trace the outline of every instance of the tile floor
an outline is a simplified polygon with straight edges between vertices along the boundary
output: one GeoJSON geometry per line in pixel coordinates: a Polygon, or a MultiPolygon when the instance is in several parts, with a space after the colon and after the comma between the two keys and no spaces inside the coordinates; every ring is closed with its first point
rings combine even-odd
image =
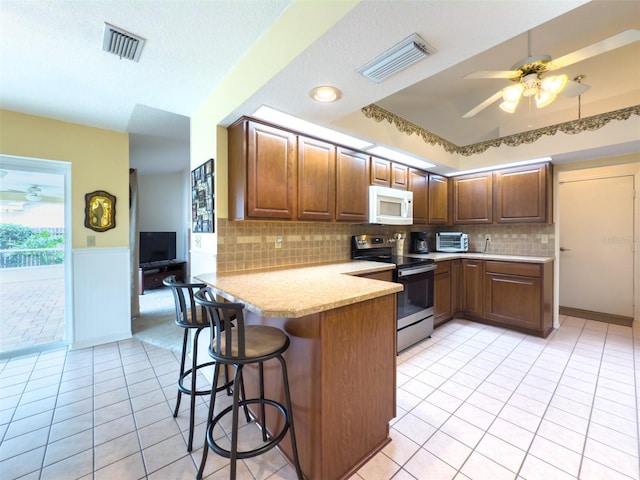
{"type": "MultiPolygon", "coordinates": [[[[392,421],[392,442],[353,476],[351,480],[408,479],[639,479],[638,420],[638,398],[640,375],[640,331],[563,316],[561,327],[546,340],[458,319],[436,329],[432,339],[406,351],[398,357],[397,417],[392,421]]],[[[186,404],[176,420],[171,415],[176,389],[177,356],[172,352],[134,339],[76,351],[54,351],[0,361],[0,477],[4,479],[194,479],[202,449],[186,453],[186,404]]],[[[273,451],[263,457],[240,462],[239,479],[294,479],[293,470],[279,452],[273,451]]],[[[204,476],[210,479],[228,479],[228,461],[211,453],[204,476]]],[[[206,402],[198,399],[196,445],[202,442],[206,402]]],[[[244,431],[257,432],[251,424],[244,431]]]]}
{"type": "Polygon", "coordinates": [[[2,307],[0,311],[0,352],[9,352],[39,346],[44,344],[63,341],[65,336],[64,299],[64,277],[42,280],[17,281],[0,284],[0,296],[2,307]]]}

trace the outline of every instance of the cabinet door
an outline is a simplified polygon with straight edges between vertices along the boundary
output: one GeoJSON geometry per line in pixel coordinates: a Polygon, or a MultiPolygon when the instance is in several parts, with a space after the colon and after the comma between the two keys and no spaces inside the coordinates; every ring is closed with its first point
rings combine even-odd
{"type": "Polygon", "coordinates": [[[427,225],[428,209],[428,174],[420,170],[410,168],[408,174],[408,189],[413,192],[413,225],[427,225]]]}
{"type": "Polygon", "coordinates": [[[541,278],[501,274],[487,272],[484,281],[485,318],[509,326],[533,330],[537,332],[541,330],[541,278]]]}
{"type": "Polygon", "coordinates": [[[404,165],[393,163],[391,163],[391,187],[395,189],[406,190],[408,189],[408,167],[404,165]]]}
{"type": "Polygon", "coordinates": [[[462,260],[463,277],[462,282],[463,286],[462,291],[463,296],[462,300],[464,313],[470,315],[478,317],[482,317],[483,311],[483,262],[475,260],[462,260]]]}
{"type": "Polygon", "coordinates": [[[462,289],[462,259],[451,260],[451,291],[452,315],[455,315],[462,311],[462,296],[463,298],[462,289]]]}
{"type": "Polygon", "coordinates": [[[296,176],[296,136],[292,133],[257,123],[248,122],[247,176],[247,216],[254,218],[269,218],[292,219],[296,216],[295,180],[296,176]]]}
{"type": "Polygon", "coordinates": [[[452,290],[451,281],[450,260],[443,262],[438,262],[436,273],[434,276],[434,326],[436,327],[442,324],[451,318],[452,314],[452,290]]]}
{"type": "Polygon", "coordinates": [[[449,204],[448,199],[448,179],[442,176],[433,174],[429,174],[428,187],[428,223],[431,225],[447,225],[449,216],[448,213],[449,204]]]}
{"type": "Polygon", "coordinates": [[[492,212],[493,197],[492,194],[492,173],[487,173],[483,174],[453,177],[453,224],[491,224],[493,219],[492,212]]]}
{"type": "Polygon", "coordinates": [[[369,158],[367,155],[338,147],[337,152],[336,183],[336,220],[340,221],[361,222],[366,222],[368,219],[368,190],[370,177],[369,174],[369,158]]]}
{"type": "Polygon", "coordinates": [[[371,185],[378,185],[387,187],[391,186],[391,161],[373,157],[371,157],[371,185]]]}
{"type": "Polygon", "coordinates": [[[335,165],[336,159],[335,148],[332,144],[299,136],[298,141],[298,180],[297,184],[298,190],[298,219],[305,220],[319,220],[330,221],[334,219],[335,209],[335,165]]]}
{"type": "Polygon", "coordinates": [[[550,196],[551,192],[549,164],[519,167],[494,172],[494,193],[495,219],[496,223],[543,223],[550,219],[550,196]]]}

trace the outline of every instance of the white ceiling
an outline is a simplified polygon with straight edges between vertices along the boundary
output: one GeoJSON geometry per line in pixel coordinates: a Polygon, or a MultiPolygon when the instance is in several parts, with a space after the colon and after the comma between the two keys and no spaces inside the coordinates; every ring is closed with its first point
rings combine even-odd
{"type": "MultiPolygon", "coordinates": [[[[498,102],[469,120],[461,115],[507,84],[508,80],[463,80],[462,76],[477,70],[506,70],[527,55],[527,31],[531,29],[532,55],[549,54],[555,58],[627,29],[640,27],[640,1],[537,0],[528,2],[508,0],[363,0],[316,42],[224,120],[226,124],[265,105],[329,127],[372,102],[461,146],[519,131],[577,118],[577,98],[560,98],[545,110],[530,109],[524,101],[513,116],[499,110],[498,102]],[[437,50],[435,54],[377,85],[358,74],[356,69],[413,32],[419,34],[437,50]],[[337,85],[345,94],[340,102],[321,106],[308,98],[309,89],[321,84],[337,85]]],[[[1,108],[131,133],[131,150],[151,171],[162,172],[188,168],[188,159],[173,152],[188,150],[189,119],[230,70],[290,4],[288,0],[130,1],[4,1],[0,2],[0,65],[2,69],[0,99],[1,108]],[[104,21],[115,25],[147,39],[139,63],[123,60],[101,50],[104,21]]],[[[581,97],[583,117],[640,103],[640,42],[559,70],[571,77],[582,73],[591,89],[581,97]]]]}

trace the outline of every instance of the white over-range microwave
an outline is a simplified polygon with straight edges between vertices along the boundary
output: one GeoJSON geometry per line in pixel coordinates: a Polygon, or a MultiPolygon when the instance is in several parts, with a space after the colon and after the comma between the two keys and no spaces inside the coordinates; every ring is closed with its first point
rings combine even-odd
{"type": "Polygon", "coordinates": [[[374,185],[369,187],[369,223],[375,224],[396,225],[411,225],[413,222],[413,192],[374,185]]]}

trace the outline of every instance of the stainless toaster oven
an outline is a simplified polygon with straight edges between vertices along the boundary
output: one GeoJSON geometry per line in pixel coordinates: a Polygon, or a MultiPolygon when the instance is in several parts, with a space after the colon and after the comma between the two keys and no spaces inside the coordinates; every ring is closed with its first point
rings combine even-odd
{"type": "Polygon", "coordinates": [[[436,251],[441,252],[468,252],[468,235],[460,232],[441,232],[436,234],[436,251]]]}

